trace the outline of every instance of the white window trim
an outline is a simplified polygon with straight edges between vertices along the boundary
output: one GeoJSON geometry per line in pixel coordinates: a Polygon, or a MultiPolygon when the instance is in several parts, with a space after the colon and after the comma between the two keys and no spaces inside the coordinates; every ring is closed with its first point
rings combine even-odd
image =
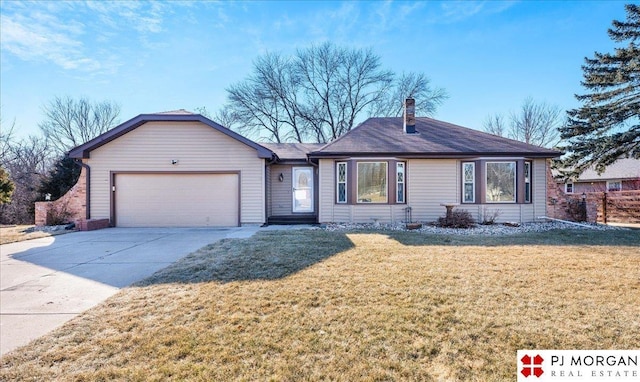
{"type": "Polygon", "coordinates": [[[565,183],[565,193],[574,193],[575,191],[575,184],[572,182],[567,182],[569,183],[565,183]],[[571,191],[568,191],[568,185],[571,185],[571,191]]]}
{"type": "Polygon", "coordinates": [[[491,201],[487,199],[485,202],[489,204],[517,204],[517,161],[486,161],[485,164],[485,181],[484,179],[485,195],[489,194],[487,189],[489,184],[487,180],[488,172],[488,165],[491,164],[505,163],[509,164],[513,164],[514,170],[514,181],[513,183],[514,197],[512,201],[501,201],[503,200],[495,201],[491,201]]]}
{"type": "Polygon", "coordinates": [[[463,162],[462,165],[462,203],[471,204],[475,203],[476,189],[475,191],[476,185],[475,166],[475,162],[463,162]],[[472,185],[472,200],[470,201],[466,201],[465,198],[465,184],[467,183],[465,177],[465,165],[471,165],[472,169],[473,178],[471,183],[472,185]]]}
{"type": "Polygon", "coordinates": [[[407,203],[406,202],[406,162],[396,162],[396,203],[401,204],[407,203]],[[399,183],[403,185],[402,189],[402,200],[399,200],[398,187],[399,183]],[[402,175],[403,173],[402,182],[398,181],[398,180],[397,176],[400,171],[399,170],[400,167],[402,167],[402,175]]]}
{"type": "Polygon", "coordinates": [[[348,176],[348,169],[347,162],[336,162],[336,203],[339,204],[347,204],[348,200],[348,192],[347,188],[348,176]],[[339,179],[339,167],[344,164],[344,169],[345,177],[344,182],[340,182],[339,179]],[[340,201],[339,196],[340,198],[340,193],[339,188],[340,184],[344,184],[345,191],[344,200],[345,201],[340,201]]]}
{"type": "MultiPolygon", "coordinates": [[[[532,162],[526,161],[524,163],[524,175],[523,179],[524,183],[524,193],[523,197],[524,203],[532,203],[533,195],[532,181],[533,175],[533,167],[532,162]],[[527,184],[529,189],[529,198],[527,201],[527,184]],[[527,166],[528,168],[528,172],[529,176],[527,181],[527,166]]],[[[517,179],[516,182],[517,185],[517,179]]]]}
{"type": "Polygon", "coordinates": [[[619,190],[613,190],[616,191],[622,191],[623,187],[622,182],[621,180],[611,180],[606,182],[606,189],[608,193],[611,189],[610,184],[613,183],[619,183],[620,185],[620,186],[619,190]]]}
{"type": "Polygon", "coordinates": [[[382,160],[380,161],[364,161],[356,162],[356,204],[389,204],[389,161],[382,160]],[[366,202],[360,201],[359,194],[359,170],[360,164],[365,164],[367,163],[384,163],[386,166],[386,187],[385,200],[378,202],[366,202]]]}

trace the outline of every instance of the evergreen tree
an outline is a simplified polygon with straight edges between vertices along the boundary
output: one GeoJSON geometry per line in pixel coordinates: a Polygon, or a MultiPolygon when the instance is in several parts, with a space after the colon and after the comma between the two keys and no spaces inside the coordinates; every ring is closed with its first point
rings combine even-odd
{"type": "Polygon", "coordinates": [[[11,197],[15,188],[14,184],[9,177],[8,173],[3,169],[5,168],[0,167],[0,204],[10,203],[11,197]]]}
{"type": "Polygon", "coordinates": [[[41,200],[44,200],[44,196],[47,194],[51,194],[51,200],[55,200],[61,197],[77,183],[81,171],[81,167],[73,158],[65,157],[56,162],[54,166],[50,171],[47,176],[42,182],[38,190],[41,200]]]}
{"type": "Polygon", "coordinates": [[[562,148],[567,154],[561,165],[568,170],[564,173],[565,177],[577,176],[593,165],[598,172],[602,172],[606,167],[622,157],[640,158],[640,47],[635,43],[640,37],[640,6],[630,4],[625,5],[627,21],[613,21],[613,27],[607,31],[611,39],[620,44],[628,41],[628,45],[616,48],[613,54],[595,52],[594,58],[585,58],[586,63],[582,66],[584,79],[582,83],[589,93],[575,97],[584,104],[579,108],[568,111],[569,119],[567,125],[559,130],[565,142],[562,148]]]}

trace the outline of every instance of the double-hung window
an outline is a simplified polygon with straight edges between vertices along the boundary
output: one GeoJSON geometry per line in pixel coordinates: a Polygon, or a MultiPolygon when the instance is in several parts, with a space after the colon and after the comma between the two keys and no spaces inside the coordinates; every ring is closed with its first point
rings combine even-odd
{"type": "Polygon", "coordinates": [[[516,161],[497,161],[495,162],[486,162],[486,203],[516,203],[516,161]]]}
{"type": "Polygon", "coordinates": [[[524,202],[527,203],[531,203],[532,201],[531,172],[531,162],[524,162],[524,202]]]}
{"type": "Polygon", "coordinates": [[[463,190],[463,203],[475,203],[475,163],[471,162],[466,162],[462,164],[463,176],[462,178],[463,182],[462,186],[463,190]]]}
{"type": "Polygon", "coordinates": [[[336,165],[337,174],[336,191],[336,203],[347,203],[347,162],[338,162],[336,165]]]}
{"type": "Polygon", "coordinates": [[[397,162],[396,165],[396,203],[405,203],[405,162],[397,162]]]}

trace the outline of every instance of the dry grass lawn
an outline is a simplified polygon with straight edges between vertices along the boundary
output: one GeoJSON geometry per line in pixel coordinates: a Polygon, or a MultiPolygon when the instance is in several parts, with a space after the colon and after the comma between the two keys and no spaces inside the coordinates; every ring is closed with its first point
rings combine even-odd
{"type": "Polygon", "coordinates": [[[640,345],[640,240],[639,231],[557,231],[519,236],[481,237],[426,235],[413,232],[373,232],[347,233],[316,231],[263,232],[247,240],[225,240],[200,250],[136,286],[128,288],[49,335],[2,358],[1,380],[145,381],[176,380],[222,381],[233,380],[303,381],[307,380],[366,381],[404,380],[439,381],[510,381],[516,378],[516,349],[637,349],[640,345]]]}
{"type": "Polygon", "coordinates": [[[8,226],[0,226],[0,244],[5,244],[39,238],[57,235],[67,233],[73,231],[66,230],[50,232],[36,231],[30,232],[26,232],[27,229],[35,227],[32,225],[12,225],[8,226]]]}

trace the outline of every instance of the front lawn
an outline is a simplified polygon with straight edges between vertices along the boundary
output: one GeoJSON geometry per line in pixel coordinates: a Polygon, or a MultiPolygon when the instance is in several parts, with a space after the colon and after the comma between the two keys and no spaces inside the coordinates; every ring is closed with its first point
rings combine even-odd
{"type": "Polygon", "coordinates": [[[0,228],[0,244],[5,244],[52,236],[72,232],[71,230],[39,230],[33,225],[2,225],[0,228]]]}
{"type": "Polygon", "coordinates": [[[429,235],[413,232],[330,232],[319,230],[262,232],[246,240],[226,240],[204,248],[136,286],[125,290],[50,334],[2,358],[1,380],[140,380],[279,380],[434,380],[467,381],[516,380],[516,349],[637,349],[640,345],[640,234],[636,231],[567,230],[499,237],[429,235]]]}

